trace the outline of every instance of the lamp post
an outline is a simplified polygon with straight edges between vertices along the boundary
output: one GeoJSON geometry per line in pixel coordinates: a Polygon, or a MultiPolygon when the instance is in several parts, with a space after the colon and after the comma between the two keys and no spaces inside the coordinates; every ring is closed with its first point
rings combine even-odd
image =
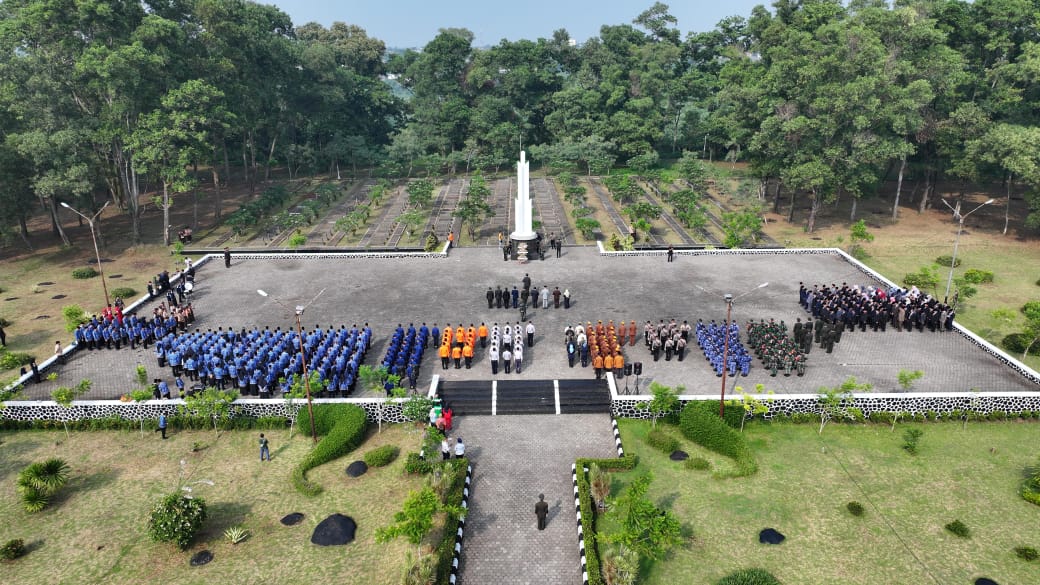
{"type": "MultiPolygon", "coordinates": [[[[316,431],[313,413],[312,399],[309,381],[309,375],[303,340],[301,317],[306,307],[302,305],[296,305],[294,310],[280,300],[274,297],[270,297],[268,293],[258,288],[257,292],[261,297],[270,298],[283,307],[293,312],[295,316],[298,330],[299,340],[299,346],[301,357],[306,398],[307,402],[313,441],[317,443],[316,431]]],[[[324,291],[324,289],[318,293],[315,299],[324,291]]]]}
{"type": "Polygon", "coordinates": [[[995,199],[991,198],[976,207],[966,214],[960,215],[960,203],[958,202],[956,209],[952,206],[944,199],[941,200],[954,213],[954,219],[958,221],[958,228],[955,240],[952,258],[951,259],[950,269],[944,297],[944,303],[948,302],[956,261],[960,237],[963,229],[964,221],[967,217],[979,209],[987,205],[994,203],[995,199]]]}
{"type": "Polygon", "coordinates": [[[107,201],[92,217],[88,217],[69,205],[65,202],[60,202],[61,206],[72,211],[87,221],[90,229],[97,260],[98,270],[101,280],[105,297],[105,306],[107,307],[111,304],[104,275],[94,226],[94,222],[97,218],[108,205],[111,201],[107,201]]]}
{"type": "Polygon", "coordinates": [[[724,418],[724,404],[726,388],[726,381],[728,366],[728,355],[730,332],[730,322],[732,305],[733,301],[764,287],[768,286],[768,282],[765,282],[752,289],[747,291],[740,295],[735,299],[732,294],[725,294],[724,299],[727,305],[727,312],[725,324],[724,345],[724,350],[722,364],[722,371],[720,401],[720,410],[719,414],[720,418],[724,418]]]}

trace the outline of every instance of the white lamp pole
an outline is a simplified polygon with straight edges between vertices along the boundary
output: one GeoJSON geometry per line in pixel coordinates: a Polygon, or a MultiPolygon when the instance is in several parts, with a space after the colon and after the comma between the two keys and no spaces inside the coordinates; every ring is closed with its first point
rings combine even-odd
{"type": "Polygon", "coordinates": [[[952,258],[951,259],[950,269],[944,297],[944,302],[948,302],[955,267],[959,244],[959,240],[963,229],[964,221],[967,217],[979,209],[987,205],[991,204],[996,200],[991,198],[976,207],[966,214],[961,215],[959,210],[960,208],[959,203],[956,209],[948,203],[945,199],[942,199],[943,203],[954,213],[954,219],[958,221],[958,228],[955,240],[952,258]]]}
{"type": "Polygon", "coordinates": [[[102,284],[105,297],[105,306],[107,307],[111,304],[103,271],[95,230],[94,223],[96,219],[108,205],[111,201],[107,201],[92,217],[88,217],[69,205],[65,202],[60,202],[60,205],[72,211],[87,221],[90,229],[96,255],[98,269],[102,284]]]}

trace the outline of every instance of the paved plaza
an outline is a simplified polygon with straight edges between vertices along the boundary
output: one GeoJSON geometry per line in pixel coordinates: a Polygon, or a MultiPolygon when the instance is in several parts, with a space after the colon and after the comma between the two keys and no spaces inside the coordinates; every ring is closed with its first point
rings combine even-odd
{"type": "Polygon", "coordinates": [[[460,585],[510,584],[519,585],[578,585],[581,579],[571,467],[578,457],[608,458],[617,456],[609,415],[548,415],[460,417],[452,434],[463,438],[473,465],[472,493],[466,523],[460,565],[460,585]],[[551,509],[545,531],[537,531],[534,505],[541,492],[551,509]]]}
{"type": "MultiPolygon", "coordinates": [[[[743,326],[748,319],[773,318],[793,324],[796,317],[807,317],[798,303],[798,282],[869,284],[867,276],[835,255],[683,256],[668,264],[663,256],[601,257],[592,247],[566,247],[562,257],[521,265],[504,261],[497,247],[453,249],[447,258],[236,260],[229,270],[218,260],[199,268],[195,300],[198,328],[295,327],[293,315],[273,300],[277,298],[290,306],[308,303],[322,288],[324,292],[305,310],[304,327],[371,324],[375,340],[364,363],[377,364],[382,358],[388,338],[396,324],[468,324],[517,322],[520,311],[488,308],[484,295],[488,286],[516,287],[527,272],[536,286],[571,290],[571,309],[536,309],[528,312],[538,331],[533,348],[526,348],[523,374],[498,374],[499,379],[560,379],[593,377],[593,369],[567,366],[562,334],[567,323],[636,320],[640,327],[648,320],[724,320],[726,308],[723,294],[734,294],[733,318],[743,326]],[[258,296],[256,289],[268,291],[270,298],[258,296]]],[[[853,376],[880,391],[898,391],[897,375],[900,370],[922,370],[925,376],[914,384],[913,391],[1035,391],[1038,387],[957,333],[899,332],[847,332],[829,355],[816,346],[810,352],[806,376],[771,377],[756,358],[749,376],[729,380],[729,392],[736,384],[751,392],[759,382],[775,393],[810,393],[853,376]]],[[[86,377],[94,382],[89,398],[114,398],[135,387],[134,370],[138,363],[148,366],[150,378],[171,377],[169,367],[160,371],[151,350],[79,351],[59,369],[57,381],[27,387],[29,398],[46,398],[57,384],[71,385],[86,377]]],[[[642,391],[654,380],[670,386],[682,385],[689,394],[715,394],[721,384],[692,341],[685,361],[655,361],[639,341],[625,348],[626,362],[643,362],[642,391]]],[[[433,345],[424,356],[418,387],[427,387],[434,373],[446,380],[491,379],[486,355],[478,354],[471,369],[442,370],[433,345]]],[[[635,378],[620,379],[618,388],[635,391],[635,378]]]]}

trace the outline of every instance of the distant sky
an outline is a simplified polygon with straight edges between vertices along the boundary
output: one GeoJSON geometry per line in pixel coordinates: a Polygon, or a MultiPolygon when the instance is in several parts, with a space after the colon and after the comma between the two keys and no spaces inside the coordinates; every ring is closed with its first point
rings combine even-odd
{"type": "MultiPolygon", "coordinates": [[[[654,0],[528,0],[513,2],[494,0],[258,0],[277,6],[289,15],[296,26],[313,21],[327,26],[336,20],[360,26],[371,36],[384,41],[388,47],[422,47],[434,38],[440,28],[467,28],[475,34],[474,46],[496,45],[503,39],[511,40],[549,38],[554,30],[564,27],[578,43],[597,35],[602,25],[630,24],[639,14],[653,5],[654,0]]],[[[668,2],[669,12],[678,19],[677,27],[685,39],[686,33],[711,30],[718,21],[728,16],[749,16],[753,6],[760,4],[770,6],[771,0],[675,0],[668,2]]]]}

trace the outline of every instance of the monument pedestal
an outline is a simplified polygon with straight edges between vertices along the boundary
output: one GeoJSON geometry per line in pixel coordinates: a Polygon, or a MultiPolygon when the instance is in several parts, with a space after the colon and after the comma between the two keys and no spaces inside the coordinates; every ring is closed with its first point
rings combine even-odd
{"type": "Polygon", "coordinates": [[[539,257],[539,240],[537,234],[518,234],[514,233],[510,235],[510,243],[512,250],[511,259],[518,260],[522,263],[526,263],[529,259],[534,259],[539,257]]]}

